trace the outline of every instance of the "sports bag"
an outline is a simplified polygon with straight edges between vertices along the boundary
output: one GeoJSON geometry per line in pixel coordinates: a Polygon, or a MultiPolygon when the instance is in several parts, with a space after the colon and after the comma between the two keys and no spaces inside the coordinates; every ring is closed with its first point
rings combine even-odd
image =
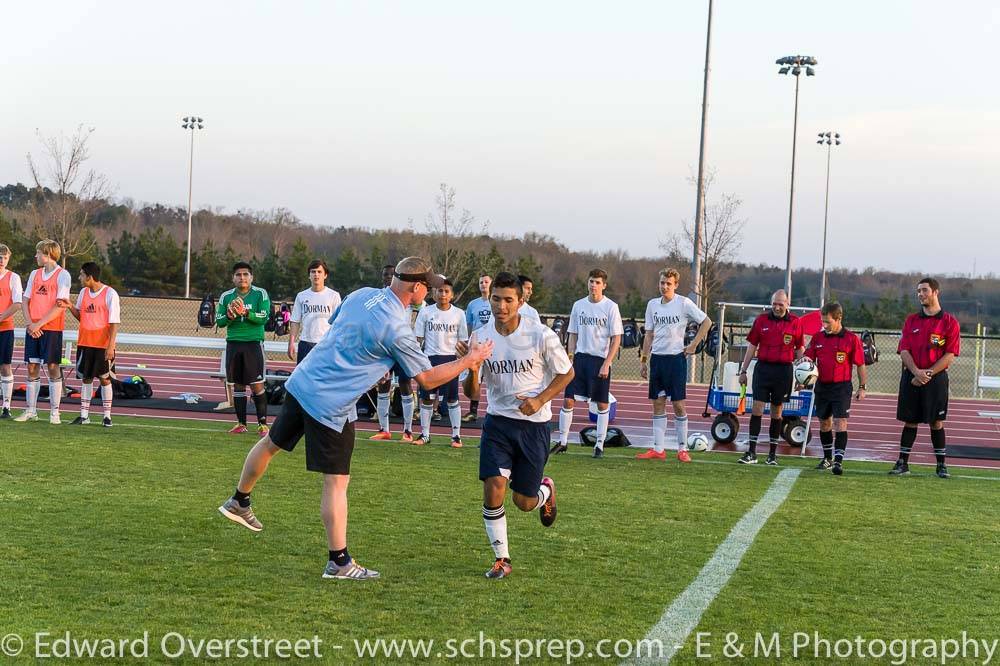
{"type": "MultiPolygon", "coordinates": [[[[632,446],[624,432],[618,426],[608,426],[604,447],[623,447],[632,446]]],[[[580,442],[582,446],[596,446],[596,438],[597,426],[588,426],[579,431],[580,442]]]]}

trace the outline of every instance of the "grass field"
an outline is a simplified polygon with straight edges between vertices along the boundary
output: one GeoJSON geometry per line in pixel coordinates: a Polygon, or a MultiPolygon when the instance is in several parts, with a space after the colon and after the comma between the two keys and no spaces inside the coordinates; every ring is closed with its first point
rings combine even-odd
{"type": "MultiPolygon", "coordinates": [[[[491,582],[481,576],[493,559],[482,528],[476,447],[452,450],[440,443],[424,448],[359,440],[352,469],[350,547],[359,562],[382,571],[382,580],[365,583],[321,580],[327,548],[318,515],[319,477],[305,471],[302,451],[278,457],[254,494],[254,506],[266,529],[255,535],[223,519],[215,509],[231,493],[251,438],[234,438],[206,423],[118,418],[114,429],[61,427],[58,438],[49,424],[0,424],[0,589],[0,633],[24,636],[26,656],[37,631],[79,639],[136,638],[149,631],[149,662],[190,663],[201,639],[321,639],[319,663],[513,663],[513,658],[447,660],[452,639],[515,639],[580,640],[591,650],[599,640],[641,640],[666,608],[695,579],[737,522],[766,492],[777,474],[772,467],[742,468],[727,454],[700,454],[693,465],[635,462],[630,451],[612,451],[600,462],[578,451],[552,460],[546,470],[558,483],[559,518],[552,530],[540,527],[537,515],[520,513],[508,502],[513,577],[491,582]],[[434,639],[429,657],[358,658],[355,640],[434,639]],[[167,660],[159,642],[174,631],[193,641],[179,659],[167,660]]],[[[936,638],[960,636],[1000,639],[1000,524],[997,509],[1000,475],[975,470],[942,482],[925,469],[907,479],[886,478],[884,465],[853,464],[843,478],[804,469],[788,497],[759,533],[732,577],[708,607],[696,629],[713,635],[713,659],[695,658],[693,633],[673,663],[729,663],[721,654],[724,634],[816,632],[831,638],[936,638]]],[[[619,663],[584,654],[573,663],[619,663]]],[[[529,663],[567,662],[559,654],[529,663]]],[[[788,457],[787,466],[808,464],[788,457]]]]}

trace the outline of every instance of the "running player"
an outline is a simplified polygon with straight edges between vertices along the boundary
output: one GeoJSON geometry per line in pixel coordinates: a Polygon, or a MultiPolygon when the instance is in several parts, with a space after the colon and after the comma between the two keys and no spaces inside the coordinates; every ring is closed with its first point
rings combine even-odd
{"type": "Polygon", "coordinates": [[[519,314],[526,317],[534,319],[540,322],[540,316],[536,309],[528,304],[533,293],[533,281],[528,275],[517,275],[518,279],[522,285],[524,297],[524,301],[519,314]]]}
{"type": "Polygon", "coordinates": [[[949,392],[948,367],[960,353],[960,327],[956,318],[942,309],[939,299],[940,285],[935,278],[925,277],[917,284],[917,295],[921,308],[919,312],[909,315],[904,324],[898,350],[903,365],[897,403],[897,420],[904,422],[900,442],[900,456],[890,474],[896,476],[909,475],[908,461],[920,422],[928,424],[937,465],[935,474],[941,478],[949,478],[946,462],[946,441],[944,425],[947,415],[949,392]]]}
{"type": "Polygon", "coordinates": [[[68,302],[72,281],[69,273],[58,265],[61,254],[60,244],[53,240],[44,240],[37,243],[35,259],[39,267],[31,272],[26,283],[22,303],[22,311],[28,324],[25,331],[25,359],[28,371],[27,406],[24,412],[13,420],[20,422],[37,421],[37,402],[40,390],[40,365],[45,364],[48,370],[50,411],[49,420],[51,424],[60,424],[59,411],[63,388],[60,364],[62,356],[63,333],[65,324],[65,309],[59,303],[60,299],[68,302]]]}
{"type": "Polygon", "coordinates": [[[686,387],[688,371],[687,357],[695,354],[698,346],[708,333],[712,323],[709,317],[690,299],[676,293],[680,276],[677,269],[660,270],[658,283],[661,296],[648,301],[645,313],[645,331],[641,355],[641,377],[649,382],[648,398],[653,402],[652,428],[653,432],[653,448],[636,455],[637,459],[666,459],[665,446],[667,425],[666,398],[670,398],[675,417],[675,428],[678,460],[685,463],[692,461],[686,449],[688,422],[686,410],[686,387]],[[693,322],[699,326],[695,338],[686,347],[684,343],[686,328],[693,322]]]}
{"type": "MultiPolygon", "coordinates": [[[[433,367],[455,361],[457,342],[469,340],[465,311],[451,304],[454,284],[446,277],[434,292],[435,304],[421,308],[414,326],[414,334],[433,367]]],[[[462,448],[458,377],[431,391],[420,389],[420,414],[421,436],[412,442],[415,446],[431,443],[430,427],[435,398],[440,397],[447,405],[452,432],[451,443],[452,448],[462,448]]]]}
{"type": "MultiPolygon", "coordinates": [[[[489,274],[482,273],[479,278],[478,285],[481,296],[470,302],[466,309],[466,321],[468,330],[470,334],[487,323],[492,315],[489,298],[492,278],[489,274]]],[[[463,417],[463,422],[472,422],[478,418],[479,396],[467,396],[470,401],[469,411],[463,417]]]]}
{"type": "Polygon", "coordinates": [[[311,262],[308,267],[311,288],[299,292],[295,299],[290,317],[288,355],[296,364],[300,363],[330,328],[329,319],[341,302],[340,293],[324,285],[329,273],[326,263],[318,259],[311,262]]]}
{"type": "Polygon", "coordinates": [[[411,300],[423,300],[430,286],[439,286],[439,277],[430,270],[429,262],[413,256],[398,263],[391,285],[386,289],[362,288],[349,295],[334,314],[331,331],[293,372],[286,384],[287,396],[273,427],[248,453],[235,494],[218,509],[227,518],[256,532],[263,528],[251,509],[250,494],[275,454],[282,450],[291,451],[304,436],[307,469],[323,474],[321,513],[327,537],[330,558],[322,577],[355,580],[378,578],[379,572],[363,567],[350,557],[347,546],[348,487],[350,479],[350,463],[355,441],[356,401],[396,362],[425,389],[435,388],[489,357],[493,344],[475,344],[463,359],[433,367],[418,346],[407,315],[411,300]]]}
{"type": "Polygon", "coordinates": [[[600,269],[592,269],[588,275],[588,296],[575,302],[572,308],[568,328],[568,354],[573,363],[574,379],[566,389],[562,408],[559,417],[559,440],[550,452],[558,454],[567,451],[575,400],[591,400],[598,404],[596,442],[593,453],[593,458],[601,458],[609,424],[609,397],[612,360],[617,357],[623,331],[623,324],[618,304],[603,295],[607,285],[607,273],[600,269]]]}
{"type": "Polygon", "coordinates": [[[14,314],[22,309],[23,291],[20,275],[6,269],[12,254],[8,246],[0,243],[0,396],[2,396],[2,407],[0,407],[0,419],[12,419],[10,410],[14,379],[12,371],[12,365],[14,345],[14,314]]]}
{"type": "Polygon", "coordinates": [[[822,330],[812,337],[804,355],[814,360],[819,373],[814,392],[815,401],[815,413],[820,422],[820,438],[824,455],[815,469],[824,470],[831,469],[834,475],[843,475],[843,460],[848,438],[848,420],[850,413],[853,389],[851,381],[852,368],[856,366],[859,383],[856,399],[862,400],[866,393],[867,371],[865,364],[864,351],[860,338],[842,325],[843,309],[839,303],[831,302],[821,307],[822,330]]]}
{"type": "MultiPolygon", "coordinates": [[[[415,440],[412,435],[412,426],[415,409],[415,398],[413,392],[411,379],[406,374],[402,366],[395,364],[392,368],[377,384],[377,395],[376,412],[379,423],[379,430],[368,439],[378,441],[391,440],[389,421],[390,417],[392,378],[396,377],[402,410],[403,422],[403,429],[401,441],[411,443],[415,440]]],[[[383,288],[388,288],[391,284],[395,270],[395,265],[385,265],[382,271],[383,288]]],[[[414,305],[422,304],[422,301],[410,305],[407,314],[412,323],[414,305]]]]}
{"type": "Polygon", "coordinates": [[[554,481],[542,475],[548,456],[549,435],[548,424],[552,417],[550,403],[552,399],[562,393],[573,378],[572,364],[554,332],[536,320],[522,316],[518,311],[524,301],[522,283],[511,273],[498,273],[491,286],[492,323],[477,330],[469,340],[473,350],[482,342],[493,346],[493,353],[483,364],[477,363],[470,372],[467,381],[472,394],[478,394],[481,380],[486,383],[488,403],[480,444],[479,478],[484,482],[483,513],[486,534],[495,556],[495,562],[485,575],[493,579],[504,578],[512,573],[504,505],[508,483],[511,487],[514,504],[523,512],[539,509],[542,526],[550,527],[556,519],[556,498],[554,481]]]}
{"type": "Polygon", "coordinates": [[[86,262],[81,267],[78,278],[82,288],[74,306],[67,300],[64,304],[80,323],[77,352],[77,375],[82,381],[80,395],[81,405],[80,414],[70,425],[86,425],[90,423],[89,412],[94,390],[93,382],[96,377],[99,381],[103,410],[102,426],[113,427],[111,416],[113,397],[112,378],[114,374],[114,361],[116,353],[116,339],[121,320],[119,295],[114,289],[100,281],[101,269],[95,262],[86,262]]]}
{"type": "Polygon", "coordinates": [[[252,285],[253,277],[251,264],[238,261],[233,267],[233,282],[235,286],[221,295],[217,306],[216,325],[227,329],[226,360],[226,380],[234,386],[234,404],[238,423],[228,431],[231,435],[247,433],[247,386],[251,389],[258,423],[257,432],[262,435],[267,433],[267,399],[265,388],[264,326],[271,314],[271,305],[267,290],[252,285]]]}

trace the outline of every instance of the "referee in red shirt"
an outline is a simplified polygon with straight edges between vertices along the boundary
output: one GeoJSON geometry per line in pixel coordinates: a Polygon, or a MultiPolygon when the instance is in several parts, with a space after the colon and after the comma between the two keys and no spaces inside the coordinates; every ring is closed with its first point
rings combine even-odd
{"type": "Polygon", "coordinates": [[[778,290],[771,297],[771,310],[757,317],[747,337],[747,349],[741,367],[739,378],[741,385],[747,385],[747,370],[756,352],[757,358],[752,389],[753,402],[749,428],[749,449],[737,462],[744,464],[757,464],[756,449],[765,404],[771,404],[769,431],[770,450],[765,464],[777,465],[776,453],[778,440],[782,429],[782,406],[790,397],[793,380],[793,362],[802,356],[804,344],[803,332],[799,319],[788,311],[789,301],[785,290],[778,290]]]}
{"type": "Polygon", "coordinates": [[[842,325],[843,309],[839,303],[832,302],[824,305],[821,311],[823,329],[812,338],[804,354],[815,361],[819,374],[815,389],[815,413],[820,422],[820,437],[824,455],[815,469],[824,470],[832,469],[834,475],[843,475],[843,460],[848,438],[848,421],[853,393],[852,368],[856,367],[859,383],[856,399],[860,400],[865,397],[867,377],[863,348],[860,338],[842,325]]]}
{"type": "Polygon", "coordinates": [[[917,296],[922,310],[907,317],[904,324],[898,350],[903,365],[897,404],[897,420],[904,422],[900,443],[900,456],[890,474],[896,476],[909,475],[908,459],[917,434],[918,423],[928,423],[937,464],[936,473],[941,479],[950,477],[945,462],[946,442],[944,424],[947,415],[949,388],[947,369],[960,350],[960,327],[955,317],[942,310],[939,301],[940,286],[935,278],[925,277],[917,284],[917,296]]]}

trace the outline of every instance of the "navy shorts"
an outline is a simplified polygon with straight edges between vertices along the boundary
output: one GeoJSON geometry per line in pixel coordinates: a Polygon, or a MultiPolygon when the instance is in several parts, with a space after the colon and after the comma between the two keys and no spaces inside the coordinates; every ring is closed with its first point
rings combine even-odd
{"type": "Polygon", "coordinates": [[[567,399],[589,399],[598,403],[609,403],[610,371],[607,378],[600,378],[599,373],[605,359],[597,356],[583,353],[575,353],[573,361],[574,378],[567,387],[563,396],[567,399]]]}
{"type": "Polygon", "coordinates": [[[487,414],[483,425],[480,446],[479,479],[484,480],[491,477],[502,476],[508,479],[511,489],[523,495],[534,496],[539,490],[549,452],[550,436],[548,423],[539,423],[490,414],[487,414]]]}
{"type": "Polygon", "coordinates": [[[824,383],[817,383],[815,387],[815,416],[821,420],[832,418],[844,419],[849,418],[852,403],[853,385],[849,379],[848,381],[824,383]]]}
{"type": "Polygon", "coordinates": [[[686,355],[683,353],[671,355],[663,355],[653,354],[650,361],[649,376],[649,387],[648,398],[654,400],[665,395],[672,401],[685,400],[688,367],[686,355]]]}
{"type": "Polygon", "coordinates": [[[793,365],[789,363],[775,363],[758,361],[755,367],[751,391],[754,402],[764,402],[772,405],[783,404],[789,401],[792,389],[793,377],[793,365]]]}
{"type": "Polygon", "coordinates": [[[398,384],[403,384],[404,382],[408,382],[412,379],[407,374],[405,370],[398,363],[394,363],[394,364],[390,371],[396,377],[398,384]]]}
{"type": "MultiPolygon", "coordinates": [[[[436,395],[440,397],[443,402],[457,402],[459,399],[459,381],[457,375],[454,379],[432,390],[428,391],[421,388],[419,391],[420,398],[424,400],[431,400],[436,395]]],[[[432,355],[428,357],[433,368],[434,367],[455,361],[457,357],[454,355],[432,355]]]]}
{"type": "Polygon", "coordinates": [[[912,382],[913,376],[905,367],[902,372],[898,394],[897,405],[897,420],[907,423],[922,423],[929,424],[939,421],[945,421],[947,417],[949,394],[949,377],[947,372],[942,372],[934,375],[928,383],[920,387],[913,386],[912,382]]]}
{"type": "Polygon", "coordinates": [[[62,356],[63,331],[42,331],[41,337],[35,338],[26,333],[25,340],[25,359],[26,363],[47,364],[60,364],[62,356]]]}
{"type": "Polygon", "coordinates": [[[12,364],[14,344],[14,330],[8,330],[6,331],[0,331],[0,365],[12,364]]]}
{"type": "Polygon", "coordinates": [[[296,361],[296,365],[300,364],[305,358],[311,350],[315,347],[317,343],[308,342],[300,339],[297,345],[296,361]]]}

